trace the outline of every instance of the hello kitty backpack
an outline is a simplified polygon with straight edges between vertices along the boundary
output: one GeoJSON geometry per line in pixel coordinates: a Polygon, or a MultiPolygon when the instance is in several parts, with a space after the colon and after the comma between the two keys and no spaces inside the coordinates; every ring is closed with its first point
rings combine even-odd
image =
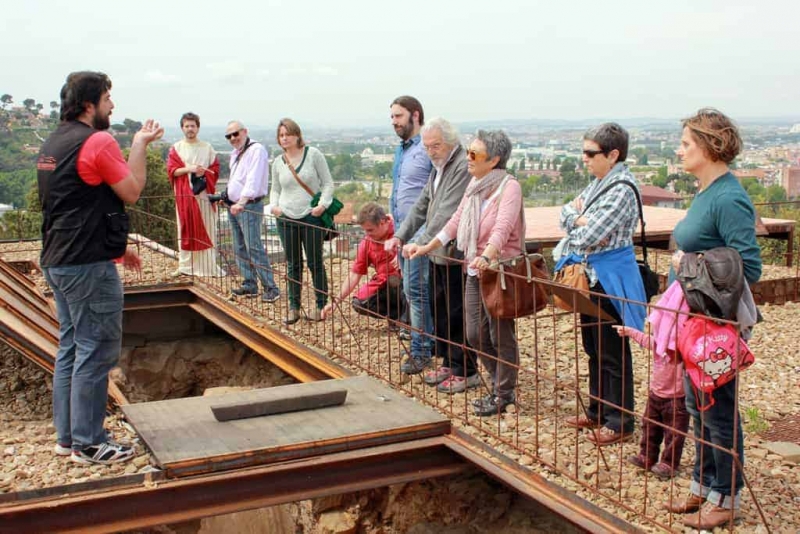
{"type": "Polygon", "coordinates": [[[680,333],[678,344],[678,349],[682,357],[685,369],[695,390],[701,390],[711,401],[703,407],[698,403],[697,409],[704,411],[714,405],[713,390],[731,381],[741,371],[752,365],[755,360],[754,355],[733,324],[719,324],[706,317],[691,317],[686,322],[680,333]]]}

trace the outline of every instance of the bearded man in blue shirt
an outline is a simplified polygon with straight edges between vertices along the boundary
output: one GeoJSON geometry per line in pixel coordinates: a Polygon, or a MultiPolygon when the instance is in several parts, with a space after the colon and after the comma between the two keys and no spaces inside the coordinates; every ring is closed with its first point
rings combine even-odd
{"type": "MultiPolygon", "coordinates": [[[[393,180],[390,210],[397,228],[401,225],[414,205],[428,181],[433,166],[421,142],[420,129],[424,122],[424,112],[421,104],[416,98],[409,96],[400,96],[393,101],[390,107],[392,124],[402,143],[396,148],[393,170],[393,180]]],[[[411,345],[410,352],[401,366],[401,372],[408,374],[418,374],[431,364],[431,337],[433,324],[428,291],[429,266],[426,257],[409,260],[397,255],[402,273],[404,290],[408,304],[408,311],[411,328],[411,345]]],[[[414,237],[424,232],[424,225],[414,237]]]]}

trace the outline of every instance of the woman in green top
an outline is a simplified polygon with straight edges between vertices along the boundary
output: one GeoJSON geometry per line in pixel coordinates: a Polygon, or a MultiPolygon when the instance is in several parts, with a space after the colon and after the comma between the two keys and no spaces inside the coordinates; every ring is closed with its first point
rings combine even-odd
{"type": "Polygon", "coordinates": [[[270,195],[270,212],[277,217],[277,229],[286,255],[287,265],[289,308],[285,323],[290,324],[297,322],[301,305],[301,286],[303,273],[302,254],[304,249],[315,292],[315,306],[307,308],[306,317],[313,321],[321,321],[321,311],[328,301],[328,284],[323,259],[323,222],[320,218],[333,199],[334,185],[325,157],[318,149],[305,145],[299,125],[294,121],[285,117],[278,124],[276,138],[283,151],[283,155],[275,159],[272,166],[272,185],[270,195]],[[317,192],[321,193],[318,205],[312,208],[311,201],[317,192]]]}
{"type": "MultiPolygon", "coordinates": [[[[680,147],[677,152],[686,172],[693,174],[699,180],[699,189],[686,216],[675,228],[674,235],[678,250],[673,257],[673,267],[677,271],[683,252],[699,252],[717,247],[732,247],[740,253],[747,282],[754,283],[760,279],[762,264],[755,233],[756,214],[753,204],[735,176],[729,171],[729,165],[741,150],[742,142],[737,128],[727,116],[714,109],[701,109],[696,115],[684,120],[680,147]]],[[[734,460],[732,451],[736,451],[743,464],[743,435],[737,400],[737,378],[713,391],[715,404],[705,412],[697,411],[698,400],[703,406],[709,402],[700,391],[699,395],[685,375],[686,406],[692,417],[696,444],[696,454],[690,494],[686,499],[668,504],[667,508],[672,512],[689,514],[684,519],[684,524],[693,528],[711,530],[732,520],[739,508],[739,492],[743,484],[741,468],[734,460]],[[701,443],[700,439],[718,446],[714,447],[701,443]]]]}

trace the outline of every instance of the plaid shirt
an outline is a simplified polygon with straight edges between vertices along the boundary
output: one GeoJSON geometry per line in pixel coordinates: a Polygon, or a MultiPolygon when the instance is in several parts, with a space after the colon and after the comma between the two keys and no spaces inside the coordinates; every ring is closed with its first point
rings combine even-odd
{"type": "MultiPolygon", "coordinates": [[[[606,251],[633,245],[633,235],[637,227],[638,217],[638,210],[636,198],[632,190],[626,186],[620,186],[611,189],[593,203],[586,212],[582,214],[575,209],[572,203],[566,204],[562,209],[560,217],[560,227],[567,232],[568,238],[562,252],[563,256],[574,253],[582,256],[593,253],[606,251]],[[585,226],[575,226],[575,221],[582,215],[588,220],[585,226]]],[[[635,179],[625,164],[617,163],[605,178],[593,180],[578,196],[585,205],[612,182],[623,180],[636,184],[635,179]]],[[[593,269],[587,265],[586,271],[592,286],[598,280],[593,269]]]]}

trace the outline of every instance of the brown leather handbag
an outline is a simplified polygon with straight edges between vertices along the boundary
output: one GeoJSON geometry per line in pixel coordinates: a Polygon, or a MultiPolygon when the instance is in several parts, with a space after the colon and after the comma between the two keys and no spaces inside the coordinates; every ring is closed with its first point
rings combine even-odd
{"type": "Polygon", "coordinates": [[[549,280],[549,273],[542,254],[527,254],[524,240],[525,226],[524,206],[521,206],[520,215],[523,222],[520,244],[522,254],[514,258],[500,261],[497,266],[481,272],[480,282],[481,296],[488,313],[493,317],[501,319],[513,319],[533,314],[544,308],[549,302],[547,287],[535,280],[549,280]]]}
{"type": "MultiPolygon", "coordinates": [[[[583,292],[583,295],[588,298],[589,287],[588,278],[585,273],[585,262],[566,265],[557,271],[554,278],[554,282],[568,286],[583,292]]],[[[554,305],[563,310],[573,312],[574,310],[572,301],[568,301],[554,293],[553,298],[554,305]]]]}
{"type": "Polygon", "coordinates": [[[549,274],[543,256],[539,254],[523,254],[512,259],[501,261],[496,269],[487,269],[481,273],[480,283],[482,299],[490,316],[501,319],[513,319],[533,314],[543,309],[549,302],[547,287],[535,279],[549,280],[549,274]]]}

